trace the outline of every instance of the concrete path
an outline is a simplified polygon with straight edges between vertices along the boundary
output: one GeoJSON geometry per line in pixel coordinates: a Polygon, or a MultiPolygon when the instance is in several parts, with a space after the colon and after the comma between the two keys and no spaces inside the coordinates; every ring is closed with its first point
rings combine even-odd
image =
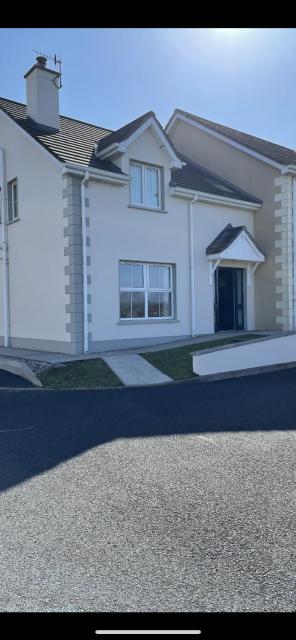
{"type": "Polygon", "coordinates": [[[149,385],[170,382],[172,379],[160,371],[137,354],[127,354],[125,355],[115,355],[103,356],[102,358],[106,363],[126,386],[141,385],[149,385]]]}
{"type": "Polygon", "coordinates": [[[126,349],[103,350],[95,353],[91,353],[75,355],[71,355],[55,352],[42,351],[19,348],[7,347],[9,348],[0,347],[0,357],[13,358],[20,360],[44,363],[56,364],[91,359],[98,357],[116,354],[119,355],[143,353],[169,349],[181,346],[192,345],[204,342],[219,340],[226,338],[236,337],[245,333],[268,336],[275,336],[273,337],[288,335],[295,332],[258,331],[228,331],[211,334],[207,334],[201,335],[195,338],[191,338],[180,340],[176,339],[168,342],[151,345],[144,347],[137,347],[126,349]]]}

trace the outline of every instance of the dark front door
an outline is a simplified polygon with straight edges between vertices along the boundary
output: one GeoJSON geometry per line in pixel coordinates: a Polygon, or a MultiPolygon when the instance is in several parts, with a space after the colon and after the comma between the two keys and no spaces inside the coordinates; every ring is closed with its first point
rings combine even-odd
{"type": "Polygon", "coordinates": [[[225,267],[216,268],[215,277],[215,331],[240,330],[244,330],[244,297],[243,274],[243,269],[236,269],[225,267]]]}

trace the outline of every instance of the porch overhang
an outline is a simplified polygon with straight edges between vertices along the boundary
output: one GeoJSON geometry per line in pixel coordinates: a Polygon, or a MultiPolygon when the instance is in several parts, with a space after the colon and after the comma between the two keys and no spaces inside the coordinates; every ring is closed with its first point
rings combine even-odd
{"type": "Polygon", "coordinates": [[[249,286],[251,285],[253,276],[260,263],[265,262],[265,257],[250,234],[245,227],[233,227],[229,223],[206,249],[206,256],[209,263],[209,276],[210,284],[213,284],[213,275],[218,266],[226,261],[229,267],[233,263],[234,268],[237,262],[244,263],[247,270],[247,281],[249,286]]]}

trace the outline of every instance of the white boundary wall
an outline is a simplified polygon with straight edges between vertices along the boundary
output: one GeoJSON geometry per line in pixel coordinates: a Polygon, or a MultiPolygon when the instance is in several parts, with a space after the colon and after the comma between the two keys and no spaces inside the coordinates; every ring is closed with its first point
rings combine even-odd
{"type": "Polygon", "coordinates": [[[215,351],[193,354],[193,372],[199,375],[208,375],[266,366],[288,363],[296,361],[296,334],[275,338],[271,338],[254,342],[221,348],[215,351]]]}

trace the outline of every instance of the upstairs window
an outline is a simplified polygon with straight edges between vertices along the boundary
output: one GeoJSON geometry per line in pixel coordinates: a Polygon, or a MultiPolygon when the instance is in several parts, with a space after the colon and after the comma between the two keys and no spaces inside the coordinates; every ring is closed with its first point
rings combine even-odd
{"type": "Polygon", "coordinates": [[[10,181],[7,186],[8,190],[8,222],[12,222],[17,219],[18,219],[18,194],[17,179],[13,179],[15,180],[10,181]]]}
{"type": "Polygon", "coordinates": [[[162,205],[161,190],[161,168],[134,162],[131,162],[130,167],[131,180],[130,187],[130,203],[135,206],[146,207],[150,209],[160,209],[162,205]]]}

